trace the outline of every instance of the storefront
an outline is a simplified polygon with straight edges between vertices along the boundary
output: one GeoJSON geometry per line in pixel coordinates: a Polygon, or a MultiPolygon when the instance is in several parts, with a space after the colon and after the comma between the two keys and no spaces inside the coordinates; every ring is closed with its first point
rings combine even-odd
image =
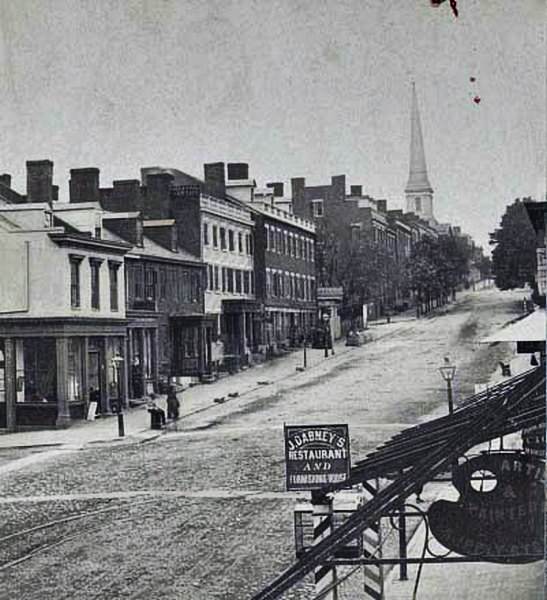
{"type": "Polygon", "coordinates": [[[91,319],[71,320],[14,320],[3,322],[0,337],[0,428],[14,429],[64,427],[73,420],[86,418],[89,402],[97,402],[97,413],[108,413],[125,402],[126,394],[125,339],[125,322],[121,320],[110,320],[106,323],[91,319]]]}
{"type": "Polygon", "coordinates": [[[215,341],[215,320],[201,315],[176,316],[169,319],[173,337],[173,347],[172,376],[179,377],[191,377],[202,378],[211,374],[213,358],[213,345],[215,341]]]}

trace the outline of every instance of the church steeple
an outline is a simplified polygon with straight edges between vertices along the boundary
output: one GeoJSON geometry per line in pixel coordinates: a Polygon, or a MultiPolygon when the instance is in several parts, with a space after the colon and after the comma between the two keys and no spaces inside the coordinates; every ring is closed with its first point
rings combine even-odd
{"type": "Polygon", "coordinates": [[[415,82],[412,82],[411,119],[410,158],[409,176],[405,191],[408,212],[413,212],[428,220],[434,219],[432,202],[433,200],[433,190],[428,178],[423,137],[417,99],[415,82]]]}

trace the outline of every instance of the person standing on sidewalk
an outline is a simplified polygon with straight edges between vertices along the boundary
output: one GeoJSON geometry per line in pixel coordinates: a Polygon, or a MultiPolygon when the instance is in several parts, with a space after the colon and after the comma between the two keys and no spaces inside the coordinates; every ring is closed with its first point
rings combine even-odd
{"type": "Polygon", "coordinates": [[[168,419],[171,419],[175,421],[179,420],[179,414],[180,402],[177,396],[177,390],[175,385],[171,384],[168,389],[167,400],[167,413],[168,419]]]}

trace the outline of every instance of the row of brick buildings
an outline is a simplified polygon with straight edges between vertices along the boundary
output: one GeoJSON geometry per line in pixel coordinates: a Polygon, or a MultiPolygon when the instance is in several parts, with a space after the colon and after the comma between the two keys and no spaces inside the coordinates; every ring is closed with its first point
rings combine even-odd
{"type": "Polygon", "coordinates": [[[316,318],[315,225],[277,206],[267,195],[254,197],[255,182],[249,179],[247,164],[206,164],[202,180],[175,169],[144,168],[140,180],[114,181],[111,187],[100,187],[98,168],[71,169],[68,202],[58,201],[58,188],[53,185],[53,163],[46,160],[27,162],[27,194],[13,191],[9,174],[0,177],[0,235],[4,258],[0,267],[0,428],[63,425],[75,418],[84,418],[90,401],[95,399],[103,412],[122,399],[144,397],[172,377],[191,377],[206,381],[214,379],[221,370],[235,370],[299,344],[316,318]]]}

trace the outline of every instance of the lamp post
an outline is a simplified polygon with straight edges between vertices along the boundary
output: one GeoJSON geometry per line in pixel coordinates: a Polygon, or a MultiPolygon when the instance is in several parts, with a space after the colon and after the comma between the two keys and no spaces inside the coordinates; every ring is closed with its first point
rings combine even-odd
{"type": "Polygon", "coordinates": [[[454,378],[456,370],[456,366],[451,364],[448,355],[444,359],[444,364],[438,369],[441,375],[447,384],[447,396],[448,400],[449,414],[452,414],[454,410],[453,401],[452,386],[452,382],[454,378]]]}
{"type": "Polygon", "coordinates": [[[330,316],[328,312],[327,313],[326,311],[322,313],[322,318],[324,330],[324,357],[328,359],[328,340],[329,342],[328,332],[330,316]]]}
{"type": "Polygon", "coordinates": [[[118,431],[119,437],[124,437],[125,433],[124,424],[124,416],[122,410],[122,390],[120,374],[121,365],[124,360],[122,356],[118,353],[117,353],[112,357],[111,362],[113,370],[114,380],[116,385],[118,397],[118,410],[117,414],[118,424],[118,431]]]}

